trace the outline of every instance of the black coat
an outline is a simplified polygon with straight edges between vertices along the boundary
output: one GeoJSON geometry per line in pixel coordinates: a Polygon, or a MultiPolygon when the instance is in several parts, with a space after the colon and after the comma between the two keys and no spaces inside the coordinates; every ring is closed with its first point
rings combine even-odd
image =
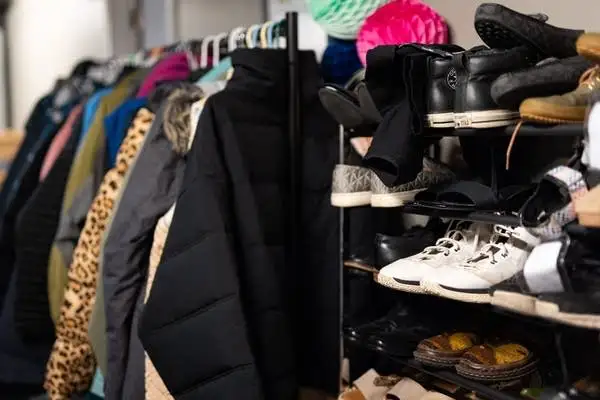
{"type": "Polygon", "coordinates": [[[321,83],[313,53],[301,52],[303,144],[302,226],[299,244],[303,258],[293,265],[288,259],[286,216],[288,204],[287,60],[285,50],[237,50],[232,56],[235,72],[225,90],[209,98],[201,115],[194,142],[189,154],[182,186],[173,220],[150,296],[140,323],[140,339],[171,393],[178,399],[211,399],[280,400],[295,399],[299,384],[335,393],[339,382],[340,322],[337,212],[329,204],[331,175],[336,159],[337,128],[320,104],[317,91],[321,83]]]}

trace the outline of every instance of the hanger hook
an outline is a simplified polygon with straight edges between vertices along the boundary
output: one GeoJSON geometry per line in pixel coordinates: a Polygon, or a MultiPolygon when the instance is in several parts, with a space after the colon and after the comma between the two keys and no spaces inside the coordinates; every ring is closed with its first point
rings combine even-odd
{"type": "Polygon", "coordinates": [[[274,48],[274,39],[273,41],[274,27],[276,26],[277,22],[270,22],[268,27],[266,37],[267,35],[267,47],[270,48],[274,48]]]}
{"type": "Polygon", "coordinates": [[[208,46],[211,41],[214,37],[215,36],[208,36],[203,39],[201,44],[200,55],[200,68],[204,69],[208,67],[208,46]]]}
{"type": "Polygon", "coordinates": [[[246,42],[247,48],[253,48],[255,47],[255,43],[253,40],[253,32],[258,29],[262,25],[256,24],[249,27],[246,33],[246,42]]]}
{"type": "Polygon", "coordinates": [[[267,38],[267,31],[272,22],[269,21],[262,25],[260,29],[260,47],[264,49],[268,48],[269,44],[267,38]]]}
{"type": "Polygon", "coordinates": [[[220,43],[222,39],[227,38],[228,34],[229,33],[222,33],[215,36],[213,42],[213,53],[212,66],[214,67],[219,63],[220,59],[220,43]]]}
{"type": "Polygon", "coordinates": [[[234,28],[231,32],[229,36],[228,43],[228,52],[230,53],[237,49],[238,45],[238,37],[242,32],[246,30],[246,28],[239,26],[241,27],[234,28]]]}

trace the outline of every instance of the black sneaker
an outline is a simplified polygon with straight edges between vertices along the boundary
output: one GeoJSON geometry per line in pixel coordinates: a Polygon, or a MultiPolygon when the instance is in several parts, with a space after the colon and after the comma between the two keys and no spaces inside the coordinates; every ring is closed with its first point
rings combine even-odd
{"type": "Polygon", "coordinates": [[[502,74],[520,69],[526,68],[535,63],[535,55],[525,47],[520,47],[507,50],[490,49],[483,47],[478,47],[453,55],[453,66],[456,70],[457,78],[454,107],[455,128],[490,128],[509,125],[519,118],[519,114],[517,110],[504,109],[498,106],[491,96],[491,84],[502,74]]]}
{"type": "Polygon", "coordinates": [[[396,330],[410,322],[414,321],[415,317],[413,308],[401,302],[395,305],[391,310],[387,312],[385,316],[369,323],[356,326],[346,326],[344,330],[344,335],[345,339],[355,344],[366,345],[370,337],[374,335],[380,335],[392,332],[396,330]]]}
{"type": "Polygon", "coordinates": [[[491,86],[491,95],[493,99],[499,106],[509,109],[517,109],[523,100],[532,97],[543,97],[570,92],[578,86],[580,76],[594,64],[580,55],[560,60],[552,58],[543,60],[535,66],[524,70],[506,73],[498,77],[491,86]]]}
{"type": "Polygon", "coordinates": [[[522,271],[514,275],[508,279],[490,288],[490,303],[495,306],[529,316],[537,316],[536,305],[537,295],[544,292],[564,292],[569,285],[567,273],[564,269],[565,254],[569,248],[569,241],[567,237],[560,240],[556,240],[543,243],[535,247],[529,256],[522,271]]]}
{"type": "Polygon", "coordinates": [[[570,239],[570,243],[565,254],[564,269],[568,277],[568,286],[566,291],[562,293],[545,293],[538,295],[536,302],[536,314],[542,317],[574,326],[592,329],[600,329],[600,251],[597,244],[600,237],[600,230],[587,228],[577,225],[571,225],[567,228],[570,239]]]}
{"type": "Polygon", "coordinates": [[[483,3],[476,10],[474,23],[476,31],[485,44],[493,48],[508,49],[519,46],[526,46],[545,58],[550,57],[565,58],[577,55],[575,43],[577,38],[585,31],[560,28],[547,24],[544,20],[537,17],[523,14],[496,3],[483,3]]]}

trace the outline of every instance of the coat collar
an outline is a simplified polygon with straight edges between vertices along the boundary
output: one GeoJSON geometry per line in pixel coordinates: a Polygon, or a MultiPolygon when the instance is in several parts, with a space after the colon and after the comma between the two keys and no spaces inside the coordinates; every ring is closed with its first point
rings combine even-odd
{"type": "MultiPolygon", "coordinates": [[[[279,102],[287,98],[288,88],[288,71],[287,50],[271,49],[237,49],[231,55],[234,73],[228,85],[232,87],[251,87],[253,91],[263,92],[279,102]]],[[[318,95],[318,90],[323,84],[319,68],[313,51],[298,51],[300,85],[303,99],[310,99],[318,95]]]]}

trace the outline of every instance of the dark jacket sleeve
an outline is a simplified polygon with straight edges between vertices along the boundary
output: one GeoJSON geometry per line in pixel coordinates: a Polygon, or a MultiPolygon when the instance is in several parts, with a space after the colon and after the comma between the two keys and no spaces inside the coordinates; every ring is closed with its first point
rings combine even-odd
{"type": "Polygon", "coordinates": [[[196,137],[189,153],[181,191],[162,257],[150,295],[141,319],[139,333],[144,347],[170,392],[177,399],[187,400],[198,399],[228,399],[264,400],[263,390],[250,346],[240,295],[240,288],[236,268],[236,260],[228,230],[228,216],[232,214],[231,181],[227,179],[227,172],[218,134],[211,97],[207,101],[198,125],[196,137]]]}
{"type": "MultiPolygon", "coordinates": [[[[104,244],[103,261],[104,297],[106,316],[107,356],[107,367],[105,379],[105,395],[107,399],[123,399],[122,393],[129,352],[130,329],[136,301],[146,275],[154,228],[159,217],[163,215],[175,201],[185,165],[183,159],[173,151],[171,143],[165,135],[162,126],[162,112],[159,112],[153,125],[159,129],[152,129],[130,173],[104,244]]],[[[138,371],[143,378],[143,368],[138,371]]],[[[143,355],[139,361],[143,365],[143,355]]]]}

